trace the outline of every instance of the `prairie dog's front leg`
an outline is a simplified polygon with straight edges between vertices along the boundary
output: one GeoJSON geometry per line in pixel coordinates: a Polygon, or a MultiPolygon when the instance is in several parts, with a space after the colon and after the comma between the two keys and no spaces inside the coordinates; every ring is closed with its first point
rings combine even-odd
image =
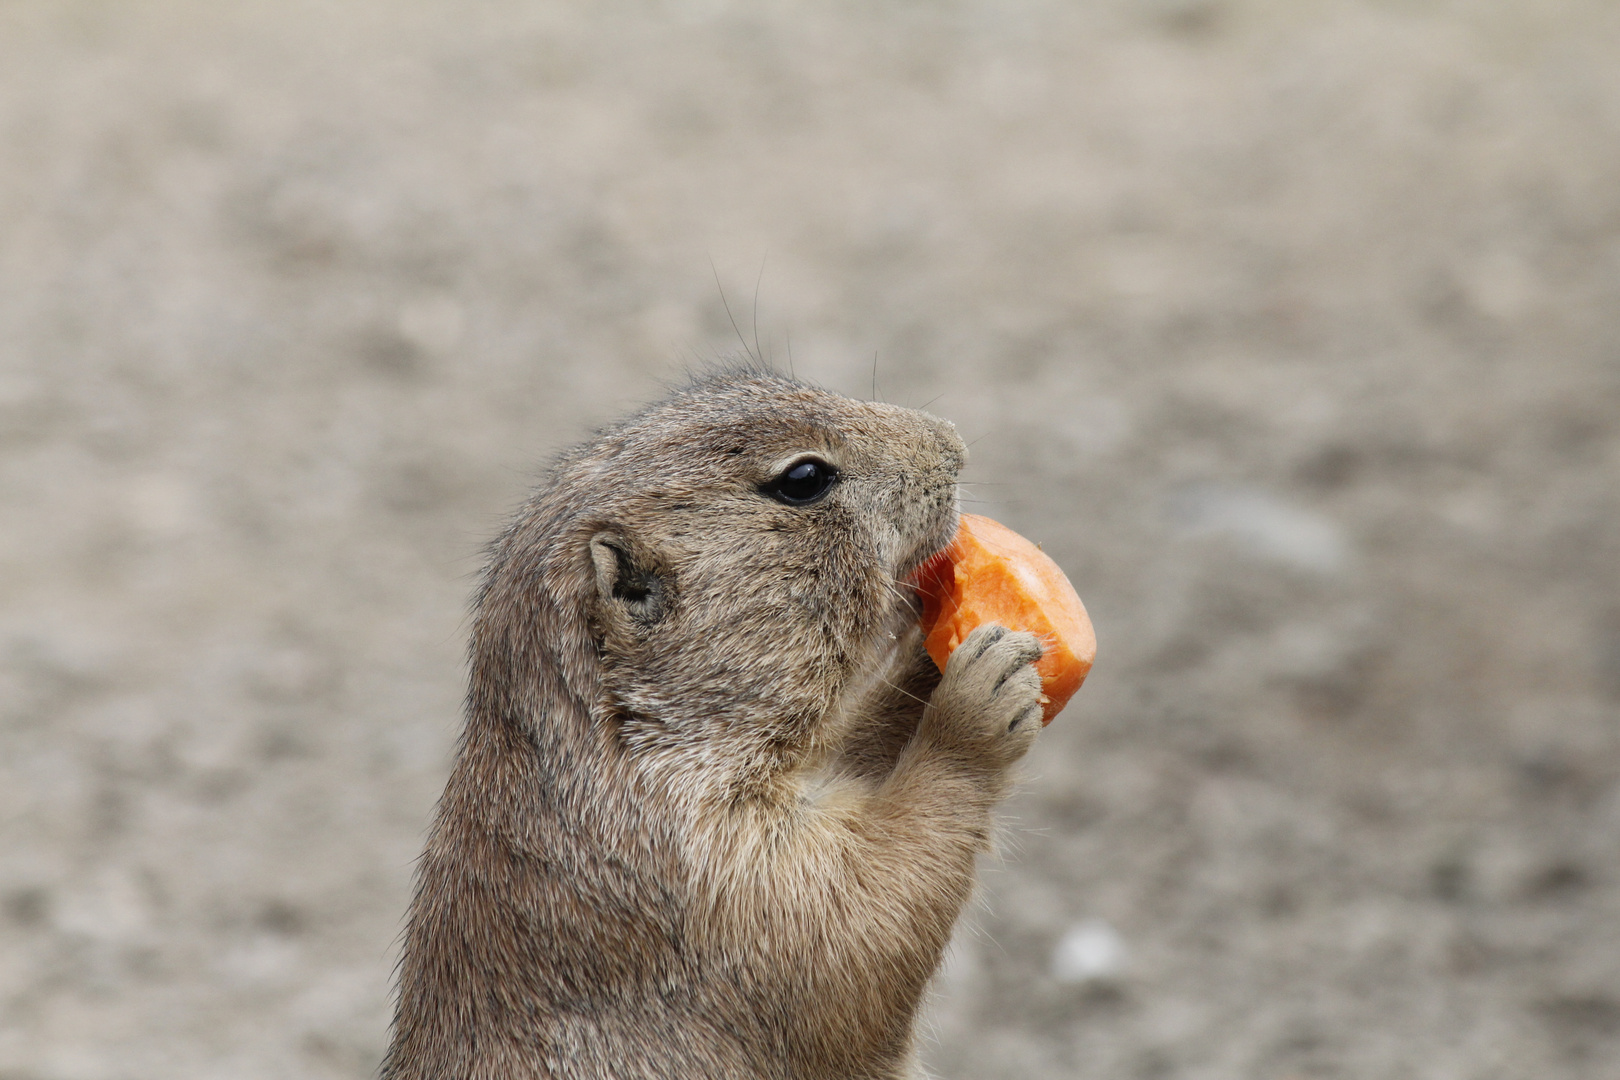
{"type": "Polygon", "coordinates": [[[901,752],[915,736],[923,713],[941,680],[941,672],[925,649],[921,630],[913,625],[897,644],[895,657],[852,710],[851,729],[839,750],[837,766],[846,773],[873,782],[880,781],[891,773],[901,752]]]}
{"type": "Polygon", "coordinates": [[[991,809],[1005,792],[1009,768],[1028,751],[1041,727],[1040,684],[1032,665],[1042,652],[1034,636],[988,625],[973,632],[951,657],[914,734],[887,776],[862,794],[732,819],[738,831],[721,843],[739,844],[721,864],[745,872],[716,882],[710,902],[718,925],[727,927],[728,949],[753,952],[749,966],[787,1007],[805,1041],[794,1052],[811,1066],[803,1075],[839,1075],[843,1060],[894,1051],[897,1064],[909,1053],[910,1027],[926,983],[936,968],[961,907],[971,895],[975,856],[989,844],[991,809]]]}
{"type": "Polygon", "coordinates": [[[1040,678],[1033,666],[1043,652],[1033,633],[1013,632],[994,624],[980,627],[970,634],[950,657],[945,672],[924,713],[918,732],[921,752],[936,752],[953,758],[961,768],[994,778],[990,786],[999,794],[1007,769],[1028,751],[1041,727],[1040,678]]]}
{"type": "Polygon", "coordinates": [[[926,707],[915,737],[902,753],[883,792],[896,803],[917,803],[913,811],[930,819],[944,838],[962,829],[976,838],[975,851],[988,842],[988,812],[1006,791],[1010,767],[1028,752],[1041,728],[1040,679],[1033,666],[1042,650],[1034,635],[988,624],[972,632],[950,657],[943,676],[926,707]],[[933,805],[941,795],[954,801],[950,808],[933,805]]]}

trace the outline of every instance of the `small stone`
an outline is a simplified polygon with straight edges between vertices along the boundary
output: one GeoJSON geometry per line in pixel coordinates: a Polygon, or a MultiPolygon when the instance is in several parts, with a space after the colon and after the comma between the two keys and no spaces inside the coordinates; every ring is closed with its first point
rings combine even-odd
{"type": "Polygon", "coordinates": [[[1051,969],[1054,978],[1061,983],[1073,985],[1110,981],[1122,974],[1126,961],[1126,947],[1123,938],[1108,922],[1100,919],[1088,919],[1071,926],[1059,940],[1052,952],[1051,969]]]}

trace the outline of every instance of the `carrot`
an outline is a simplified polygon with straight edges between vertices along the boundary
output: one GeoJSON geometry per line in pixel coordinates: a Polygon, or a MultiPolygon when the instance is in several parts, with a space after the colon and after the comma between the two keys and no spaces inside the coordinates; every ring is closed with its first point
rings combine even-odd
{"type": "Polygon", "coordinates": [[[927,651],[942,671],[951,652],[977,627],[991,623],[1036,634],[1045,650],[1035,666],[1042,679],[1043,724],[1050,723],[1085,680],[1095,654],[1095,634],[1082,602],[1060,568],[1034,544],[999,523],[979,515],[963,514],[953,542],[919,571],[916,578],[925,606],[921,622],[927,651]]]}

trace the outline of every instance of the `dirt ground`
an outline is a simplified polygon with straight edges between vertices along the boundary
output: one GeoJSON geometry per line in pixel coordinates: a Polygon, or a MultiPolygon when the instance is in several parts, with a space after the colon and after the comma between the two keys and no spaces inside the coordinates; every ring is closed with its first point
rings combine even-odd
{"type": "Polygon", "coordinates": [[[547,456],[705,358],[739,350],[715,277],[750,344],[835,390],[930,407],[974,439],[970,505],[1045,543],[1089,602],[1102,646],[1093,679],[1043,737],[932,1006],[928,1063],[940,1077],[1142,1080],[1540,1080],[1620,1077],[1620,9],[1604,0],[1130,0],[898,3],[6,3],[0,14],[0,1079],[367,1078],[378,1065],[408,879],[457,729],[465,605],[481,549],[547,456]]]}

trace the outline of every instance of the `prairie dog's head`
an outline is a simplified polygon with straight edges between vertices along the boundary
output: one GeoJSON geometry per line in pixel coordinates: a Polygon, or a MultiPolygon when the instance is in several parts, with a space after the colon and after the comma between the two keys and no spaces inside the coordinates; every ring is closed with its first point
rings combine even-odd
{"type": "Polygon", "coordinates": [[[951,424],[915,410],[846,398],[773,375],[745,372],[703,378],[567,456],[528,515],[549,518],[545,578],[573,583],[598,660],[606,703],[641,738],[697,738],[711,748],[725,742],[751,757],[789,754],[814,741],[817,721],[892,643],[894,633],[916,617],[904,578],[953,536],[957,520],[956,478],[967,453],[951,424]]]}

